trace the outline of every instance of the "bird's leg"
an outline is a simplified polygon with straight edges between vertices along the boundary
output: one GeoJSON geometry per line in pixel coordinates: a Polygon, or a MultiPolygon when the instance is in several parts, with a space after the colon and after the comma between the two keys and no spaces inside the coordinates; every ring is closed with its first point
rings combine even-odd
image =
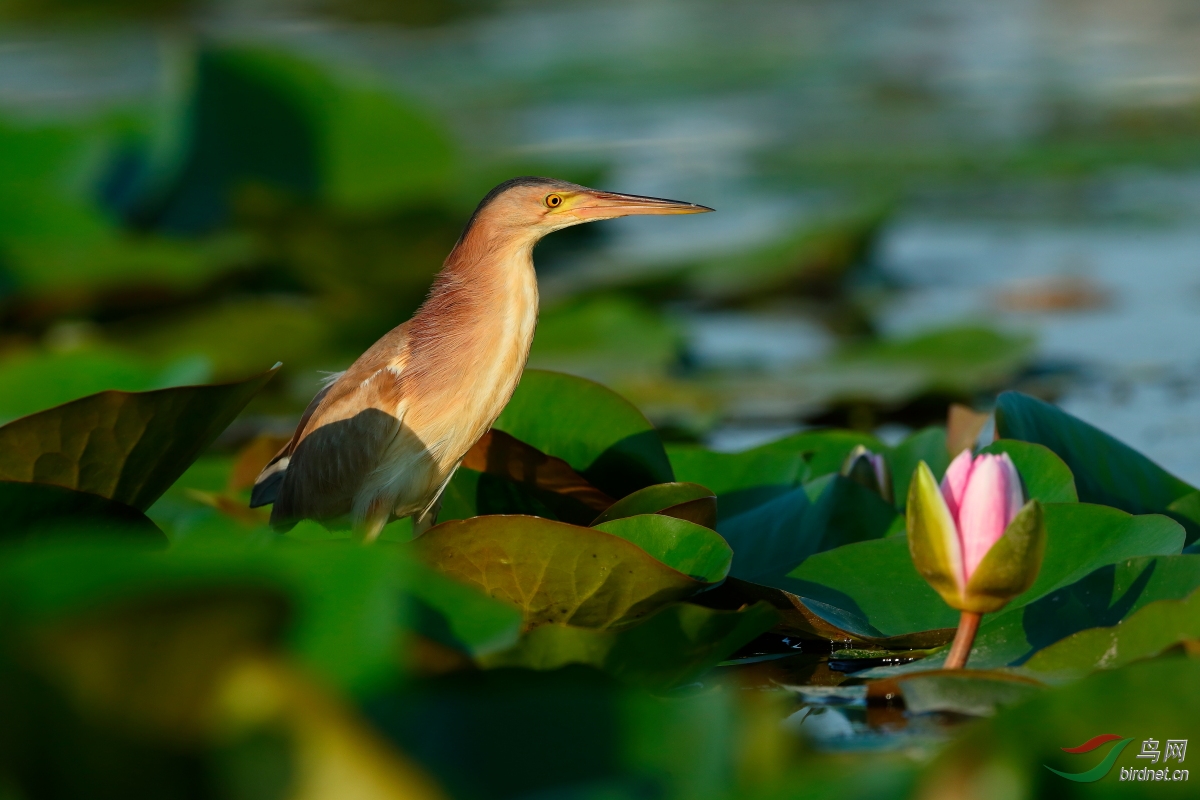
{"type": "Polygon", "coordinates": [[[436,520],[442,504],[442,497],[440,493],[436,500],[423,512],[419,514],[413,515],[413,534],[414,538],[424,533],[436,524],[436,520]]]}
{"type": "Polygon", "coordinates": [[[375,543],[391,516],[391,503],[378,500],[371,504],[365,517],[354,525],[353,533],[363,545],[375,543]]]}

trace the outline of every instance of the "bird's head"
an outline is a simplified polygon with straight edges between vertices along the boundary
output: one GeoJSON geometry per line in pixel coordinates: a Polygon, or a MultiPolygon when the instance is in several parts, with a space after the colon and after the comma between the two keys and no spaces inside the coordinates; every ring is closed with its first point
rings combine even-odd
{"type": "Polygon", "coordinates": [[[534,240],[559,229],[583,223],[634,215],[696,214],[714,210],[705,206],[665,199],[600,191],[564,181],[548,178],[524,177],[510,180],[497,186],[482,201],[467,226],[468,231],[479,224],[491,230],[529,236],[534,240]]]}

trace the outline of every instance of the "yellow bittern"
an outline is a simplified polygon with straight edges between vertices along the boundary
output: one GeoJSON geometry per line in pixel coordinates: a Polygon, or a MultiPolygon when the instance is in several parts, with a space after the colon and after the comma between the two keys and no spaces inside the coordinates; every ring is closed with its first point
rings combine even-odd
{"type": "Polygon", "coordinates": [[[598,191],[550,178],[521,177],[500,184],[481,201],[435,279],[429,295],[412,318],[383,336],[345,371],[331,376],[310,403],[291,439],[258,476],[251,500],[252,507],[273,503],[271,526],[285,531],[304,518],[331,524],[347,522],[364,542],[374,541],[389,520],[412,515],[417,532],[425,529],[435,520],[442,492],[469,449],[488,431],[516,389],[529,353],[538,314],[538,291],[532,256],[535,244],[549,233],[573,225],[631,215],[693,214],[713,210],[707,207],[663,199],[598,191]]]}

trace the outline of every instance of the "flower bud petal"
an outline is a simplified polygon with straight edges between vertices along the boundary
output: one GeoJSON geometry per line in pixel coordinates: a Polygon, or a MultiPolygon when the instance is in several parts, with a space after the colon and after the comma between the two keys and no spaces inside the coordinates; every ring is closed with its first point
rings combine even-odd
{"type": "Polygon", "coordinates": [[[957,522],[962,545],[964,572],[964,582],[969,581],[975,570],[1021,508],[1022,497],[1020,477],[1007,454],[978,456],[975,460],[964,492],[961,498],[957,522]]]}
{"type": "Polygon", "coordinates": [[[1046,538],[1042,506],[1038,501],[1032,500],[1019,511],[1002,536],[992,547],[976,568],[964,592],[965,610],[981,613],[993,613],[1032,586],[1038,575],[1043,558],[1046,538]]]}
{"type": "Polygon", "coordinates": [[[906,511],[909,550],[917,570],[951,607],[962,609],[962,591],[964,583],[961,547],[957,530],[949,509],[935,478],[926,463],[922,461],[918,465],[910,485],[906,511]]]}
{"type": "Polygon", "coordinates": [[[972,452],[968,449],[961,452],[951,463],[948,467],[941,483],[941,491],[952,517],[957,524],[962,500],[974,466],[974,458],[972,452]]]}
{"type": "Polygon", "coordinates": [[[843,463],[841,474],[853,481],[878,494],[888,503],[893,503],[893,498],[890,474],[886,460],[882,455],[877,454],[860,444],[854,448],[843,463]]]}

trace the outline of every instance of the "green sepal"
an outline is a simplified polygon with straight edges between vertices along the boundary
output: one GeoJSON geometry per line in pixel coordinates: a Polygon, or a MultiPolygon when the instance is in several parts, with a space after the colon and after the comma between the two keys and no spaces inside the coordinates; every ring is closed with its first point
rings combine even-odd
{"type": "Polygon", "coordinates": [[[917,570],[952,608],[963,610],[962,583],[963,568],[961,547],[956,526],[936,480],[927,464],[922,460],[918,465],[909,486],[906,517],[910,554],[917,570]]]}
{"type": "Polygon", "coordinates": [[[1011,600],[1031,587],[1039,573],[1045,549],[1046,538],[1042,505],[1036,500],[1030,500],[1010,523],[1001,537],[990,549],[976,568],[964,591],[964,605],[959,609],[979,613],[991,613],[999,610],[1011,600]]]}

